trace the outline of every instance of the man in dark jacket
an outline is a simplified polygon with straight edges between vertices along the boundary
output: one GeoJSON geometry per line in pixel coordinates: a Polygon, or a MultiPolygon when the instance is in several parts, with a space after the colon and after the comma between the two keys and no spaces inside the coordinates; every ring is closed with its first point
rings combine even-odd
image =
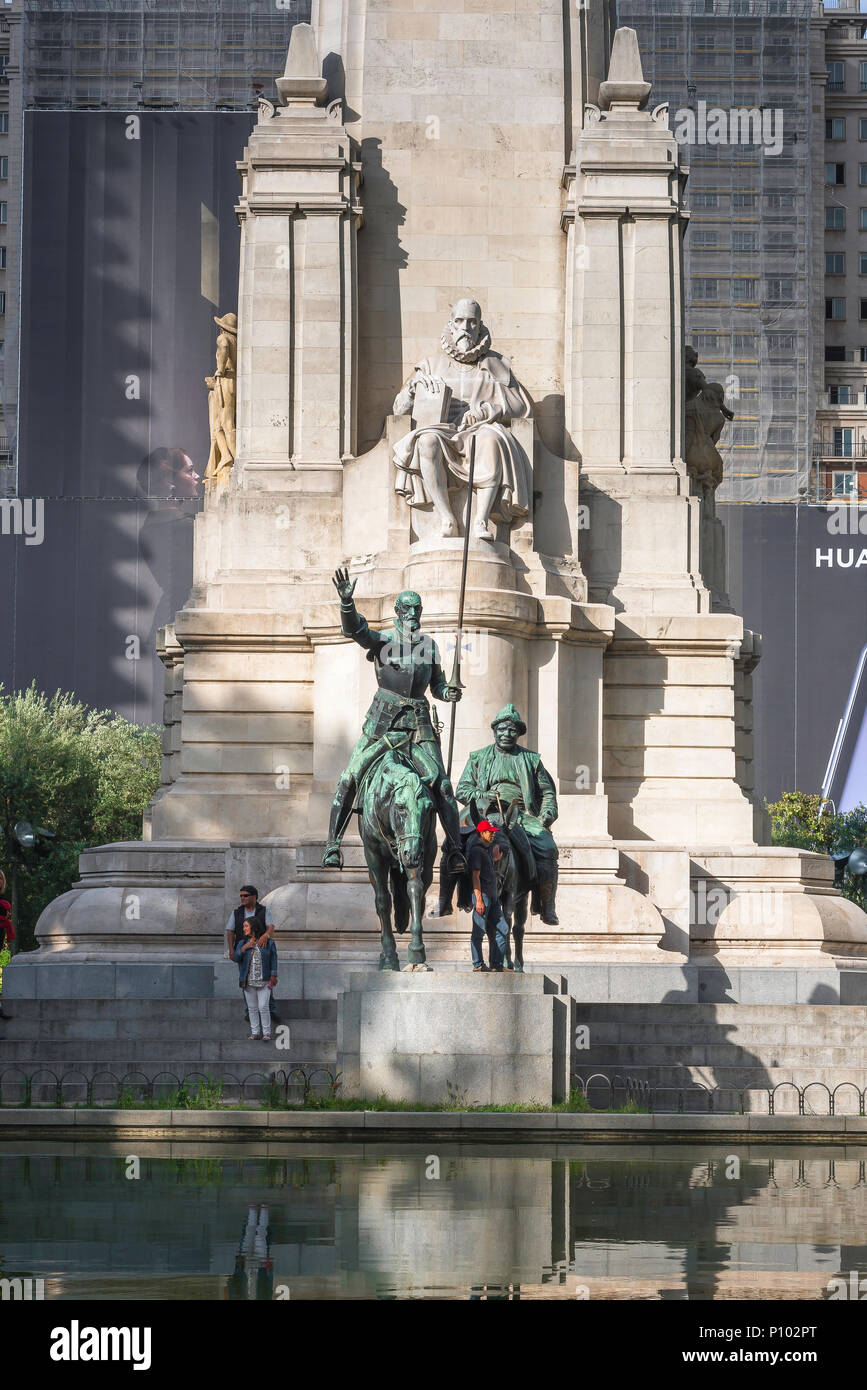
{"type": "Polygon", "coordinates": [[[467,854],[473,892],[473,906],[471,940],[471,955],[475,972],[486,972],[482,950],[483,941],[490,927],[495,935],[490,941],[490,971],[501,974],[508,941],[509,929],[500,904],[493,858],[499,857],[500,851],[493,844],[497,831],[496,827],[486,820],[481,820],[476,827],[477,835],[469,843],[467,854]]]}
{"type": "MultiPolygon", "coordinates": [[[[239,891],[240,904],[230,915],[226,925],[226,959],[235,959],[235,952],[239,942],[243,939],[243,924],[246,919],[252,919],[255,929],[263,929],[267,940],[273,940],[275,924],[269,907],[258,902],[258,889],[250,884],[241,887],[239,891]]],[[[274,994],[271,990],[270,999],[270,1013],[272,1021],[277,1021],[278,1017],[274,1001],[274,994]]]]}

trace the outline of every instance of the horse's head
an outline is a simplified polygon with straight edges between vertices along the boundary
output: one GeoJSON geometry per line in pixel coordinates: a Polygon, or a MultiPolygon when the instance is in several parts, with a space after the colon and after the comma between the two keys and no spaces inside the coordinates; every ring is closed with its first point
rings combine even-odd
{"type": "Polygon", "coordinates": [[[387,778],[390,795],[389,820],[396,844],[401,867],[406,872],[421,870],[424,863],[430,814],[434,809],[434,803],[430,792],[412,765],[393,755],[388,758],[387,778]]]}

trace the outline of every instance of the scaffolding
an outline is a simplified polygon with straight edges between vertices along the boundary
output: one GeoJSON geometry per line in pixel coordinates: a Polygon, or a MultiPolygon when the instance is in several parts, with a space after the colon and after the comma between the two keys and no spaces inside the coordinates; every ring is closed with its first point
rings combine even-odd
{"type": "Polygon", "coordinates": [[[25,107],[41,109],[122,109],[247,110],[254,106],[261,91],[271,93],[275,76],[282,72],[291,29],[296,22],[309,20],[310,0],[206,0],[23,0],[22,46],[25,107]]]}
{"type": "Polygon", "coordinates": [[[719,444],[726,468],[719,501],[749,502],[796,501],[804,494],[810,474],[813,402],[810,346],[814,288],[812,275],[810,0],[617,0],[618,22],[637,29],[645,75],[653,84],[653,103],[670,102],[670,124],[692,135],[688,112],[692,113],[696,140],[681,146],[691,168],[686,197],[691,219],[685,242],[685,316],[687,339],[696,347],[705,376],[723,382],[735,418],[719,444]],[[761,125],[732,116],[731,112],[761,112],[761,125]],[[726,143],[709,143],[722,133],[726,143]],[[760,138],[745,142],[744,133],[760,138]]]}

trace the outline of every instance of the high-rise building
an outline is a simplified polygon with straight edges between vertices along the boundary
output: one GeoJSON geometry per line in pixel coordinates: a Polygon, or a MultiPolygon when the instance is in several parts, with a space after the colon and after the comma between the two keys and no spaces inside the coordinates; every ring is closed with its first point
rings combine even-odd
{"type": "Polygon", "coordinates": [[[5,0],[0,7],[0,497],[13,492],[15,473],[14,465],[17,430],[18,295],[20,256],[20,210],[22,131],[20,64],[20,0],[5,0]]]}
{"type": "Polygon", "coordinates": [[[637,29],[646,78],[653,82],[653,103],[669,102],[669,116],[691,168],[686,197],[691,219],[685,242],[685,318],[688,340],[696,347],[705,377],[723,382],[735,417],[720,442],[726,475],[718,494],[720,501],[751,502],[797,501],[808,489],[818,373],[811,349],[817,323],[812,204],[813,84],[810,49],[811,0],[617,0],[617,23],[637,29]]]}
{"type": "Polygon", "coordinates": [[[814,27],[819,61],[824,60],[823,154],[817,180],[817,207],[822,226],[824,291],[824,376],[818,400],[814,449],[815,469],[810,491],[812,500],[867,499],[867,16],[863,0],[839,0],[835,3],[816,1],[814,27]]]}

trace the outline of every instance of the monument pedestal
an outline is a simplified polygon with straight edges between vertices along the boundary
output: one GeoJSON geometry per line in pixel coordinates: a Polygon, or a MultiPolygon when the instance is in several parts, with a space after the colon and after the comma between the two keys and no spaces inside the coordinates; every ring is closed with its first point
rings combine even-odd
{"type": "Polygon", "coordinates": [[[479,974],[466,972],[396,974],[372,972],[350,976],[349,989],[338,997],[338,1064],[343,1074],[341,1094],[352,1097],[386,1095],[391,1099],[436,1105],[452,1100],[457,1104],[555,1103],[567,1098],[569,1079],[570,1001],[562,992],[562,980],[542,975],[479,974]]]}

